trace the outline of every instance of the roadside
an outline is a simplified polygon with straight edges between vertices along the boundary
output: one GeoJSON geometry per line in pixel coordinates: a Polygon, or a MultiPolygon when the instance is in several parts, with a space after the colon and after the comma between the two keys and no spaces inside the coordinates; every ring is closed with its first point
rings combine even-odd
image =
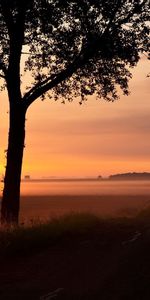
{"type": "Polygon", "coordinates": [[[61,236],[57,234],[57,238],[44,246],[40,248],[37,247],[23,253],[16,252],[11,255],[4,255],[0,260],[1,267],[0,270],[0,300],[19,300],[32,299],[47,300],[51,299],[66,300],[94,300],[98,299],[107,300],[125,300],[132,299],[147,300],[150,296],[150,260],[149,256],[150,246],[150,238],[149,221],[144,222],[138,219],[123,219],[101,220],[96,218],[86,224],[86,216],[82,224],[80,224],[82,216],[80,214],[80,223],[76,215],[77,230],[72,224],[61,236]]]}

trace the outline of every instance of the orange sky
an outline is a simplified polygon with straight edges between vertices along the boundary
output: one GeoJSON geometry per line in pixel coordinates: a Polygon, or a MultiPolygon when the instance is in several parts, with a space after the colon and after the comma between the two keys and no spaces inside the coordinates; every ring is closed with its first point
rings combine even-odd
{"type": "MultiPolygon", "coordinates": [[[[73,103],[60,104],[62,102],[55,102],[48,100],[43,101],[38,100],[30,107],[27,116],[27,127],[26,144],[23,168],[23,176],[30,173],[31,177],[54,176],[98,176],[99,174],[106,176],[113,173],[120,172],[135,171],[139,172],[144,171],[150,171],[150,110],[149,87],[149,80],[146,76],[149,71],[149,63],[146,59],[142,59],[138,66],[134,71],[134,76],[130,83],[131,94],[127,97],[121,96],[119,101],[112,103],[108,103],[103,100],[96,100],[94,96],[81,106],[76,99],[73,103]]],[[[7,146],[7,98],[6,93],[1,93],[0,99],[1,103],[0,145],[0,176],[4,171],[4,150],[7,146]]]]}

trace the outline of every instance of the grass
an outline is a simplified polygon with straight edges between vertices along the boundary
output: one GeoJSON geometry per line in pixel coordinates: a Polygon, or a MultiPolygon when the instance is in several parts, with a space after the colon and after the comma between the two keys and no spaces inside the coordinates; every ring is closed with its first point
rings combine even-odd
{"type": "Polygon", "coordinates": [[[2,287],[0,287],[1,300],[26,299],[42,299],[41,296],[51,293],[58,288],[63,287],[62,291],[55,297],[59,300],[96,300],[100,299],[105,300],[146,300],[150,299],[150,287],[149,283],[150,273],[150,261],[149,257],[150,247],[150,209],[142,211],[140,214],[133,218],[124,218],[102,219],[93,215],[87,214],[73,214],[69,215],[43,223],[37,222],[32,222],[29,227],[23,226],[15,228],[1,228],[0,233],[0,250],[1,268],[0,275],[2,287]],[[6,281],[3,277],[3,269],[5,274],[7,270],[6,281]]]}
{"type": "Polygon", "coordinates": [[[134,218],[125,218],[103,219],[92,214],[74,213],[58,218],[53,219],[44,223],[38,220],[32,221],[30,225],[26,226],[11,227],[9,228],[6,227],[0,228],[0,257],[4,256],[31,255],[32,253],[40,251],[53,244],[60,243],[61,240],[68,240],[74,238],[81,238],[88,236],[90,232],[97,233],[104,239],[109,235],[109,239],[115,239],[116,234],[123,235],[127,235],[133,232],[138,230],[142,230],[149,225],[150,215],[150,210],[142,211],[139,216],[134,218]]]}
{"type": "Polygon", "coordinates": [[[46,247],[58,242],[62,239],[69,239],[69,237],[86,235],[89,231],[94,229],[98,225],[103,222],[99,218],[93,215],[87,214],[69,214],[71,215],[66,215],[60,218],[56,218],[46,222],[41,222],[37,220],[36,221],[32,221],[30,225],[26,226],[21,226],[15,227],[13,226],[9,228],[3,226],[0,230],[0,256],[6,255],[10,256],[15,255],[25,255],[40,251],[46,247]]]}

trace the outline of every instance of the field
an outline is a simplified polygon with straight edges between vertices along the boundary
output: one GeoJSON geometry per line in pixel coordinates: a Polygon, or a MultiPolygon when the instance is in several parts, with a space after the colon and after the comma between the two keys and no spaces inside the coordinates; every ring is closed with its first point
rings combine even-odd
{"type": "Polygon", "coordinates": [[[55,217],[59,217],[65,214],[69,214],[73,212],[78,213],[91,213],[98,216],[102,217],[127,216],[131,217],[137,214],[142,210],[150,206],[150,195],[144,195],[133,195],[52,195],[48,196],[48,195],[42,196],[44,195],[36,196],[38,195],[26,196],[22,196],[21,202],[20,219],[21,222],[29,222],[34,219],[39,219],[43,220],[55,217]]]}

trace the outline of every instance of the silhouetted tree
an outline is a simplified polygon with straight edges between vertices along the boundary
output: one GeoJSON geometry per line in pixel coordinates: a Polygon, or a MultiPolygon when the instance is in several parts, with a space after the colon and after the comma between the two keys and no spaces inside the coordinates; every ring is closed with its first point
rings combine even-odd
{"type": "Polygon", "coordinates": [[[25,118],[26,112],[29,107],[35,100],[39,98],[43,99],[45,95],[56,100],[60,97],[65,100],[72,101],[73,98],[80,96],[81,102],[89,95],[95,94],[98,98],[102,97],[107,100],[113,100],[117,99],[117,93],[116,88],[118,84],[125,95],[128,95],[128,79],[132,76],[128,67],[134,67],[140,59],[140,53],[148,51],[148,20],[149,0],[143,0],[25,0],[0,0],[0,77],[8,91],[10,124],[8,141],[7,160],[1,211],[1,218],[2,222],[18,222],[20,190],[20,183],[22,162],[25,136],[25,118]],[[24,87],[23,78],[21,75],[20,67],[22,56],[25,61],[25,66],[23,72],[29,72],[33,81],[30,87],[24,87]]]}

